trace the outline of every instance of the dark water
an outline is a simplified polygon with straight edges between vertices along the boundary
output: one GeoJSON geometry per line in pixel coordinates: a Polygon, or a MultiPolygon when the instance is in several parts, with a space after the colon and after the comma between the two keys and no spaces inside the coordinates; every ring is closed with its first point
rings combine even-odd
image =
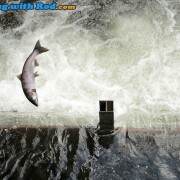
{"type": "Polygon", "coordinates": [[[113,135],[101,136],[98,135],[95,128],[19,128],[15,129],[1,129],[0,136],[0,179],[35,179],[39,180],[54,179],[91,179],[95,180],[110,179],[114,180],[115,179],[163,179],[179,179],[180,175],[180,144],[179,139],[180,135],[179,131],[170,131],[166,130],[153,132],[154,131],[142,130],[129,130],[129,137],[125,138],[124,130],[120,128],[119,132],[113,135]]]}

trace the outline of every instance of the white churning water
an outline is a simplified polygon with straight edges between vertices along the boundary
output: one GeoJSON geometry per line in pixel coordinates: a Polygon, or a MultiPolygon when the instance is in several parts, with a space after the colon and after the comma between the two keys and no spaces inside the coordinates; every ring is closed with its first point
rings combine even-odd
{"type": "Polygon", "coordinates": [[[49,124],[53,125],[66,124],[86,124],[96,125],[98,120],[98,113],[99,109],[98,104],[99,100],[114,100],[114,104],[115,120],[116,126],[122,125],[135,126],[147,126],[147,127],[166,124],[176,127],[180,121],[179,115],[180,105],[180,16],[180,4],[175,1],[171,2],[158,0],[156,1],[141,1],[138,0],[130,2],[117,1],[108,4],[104,0],[104,5],[86,1],[79,3],[75,11],[55,11],[51,12],[29,11],[21,15],[23,22],[20,26],[5,30],[1,29],[0,38],[0,53],[1,57],[0,62],[0,124],[12,124],[16,125],[35,124],[49,124]],[[39,98],[39,108],[33,106],[26,98],[23,93],[20,81],[15,77],[21,72],[23,64],[33,49],[36,41],[40,39],[42,45],[50,50],[49,52],[39,55],[37,59],[40,65],[37,69],[40,75],[36,80],[36,85],[39,98]]]}

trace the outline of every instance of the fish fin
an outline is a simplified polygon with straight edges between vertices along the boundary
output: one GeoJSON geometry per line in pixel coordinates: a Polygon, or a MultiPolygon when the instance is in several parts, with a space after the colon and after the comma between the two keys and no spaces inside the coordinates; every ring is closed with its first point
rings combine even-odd
{"type": "Polygon", "coordinates": [[[39,66],[39,62],[38,64],[37,59],[35,59],[34,63],[35,67],[39,66]]]}
{"type": "Polygon", "coordinates": [[[34,74],[34,78],[35,77],[39,76],[38,72],[35,72],[34,74]]]}
{"type": "Polygon", "coordinates": [[[32,89],[33,92],[36,92],[36,89],[32,89]]]}
{"type": "Polygon", "coordinates": [[[49,49],[46,48],[41,46],[40,43],[40,41],[38,40],[35,46],[34,50],[38,50],[40,54],[48,51],[49,49]]]}
{"type": "Polygon", "coordinates": [[[16,77],[21,81],[21,75],[23,74],[21,74],[16,77]]]}

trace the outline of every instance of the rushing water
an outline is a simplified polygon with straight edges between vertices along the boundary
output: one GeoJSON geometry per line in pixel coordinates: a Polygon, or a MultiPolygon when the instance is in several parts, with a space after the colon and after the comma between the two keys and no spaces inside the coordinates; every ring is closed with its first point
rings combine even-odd
{"type": "MultiPolygon", "coordinates": [[[[30,124],[38,122],[38,117],[41,117],[40,121],[57,124],[69,124],[73,123],[96,124],[99,110],[98,101],[102,99],[114,100],[116,125],[127,124],[130,126],[145,126],[168,124],[175,126],[179,125],[180,89],[180,60],[180,34],[179,30],[180,26],[180,5],[178,1],[170,1],[158,0],[146,1],[142,0],[114,1],[116,0],[96,2],[98,1],[70,1],[78,7],[73,11],[31,11],[14,13],[13,20],[11,16],[1,20],[0,47],[1,60],[0,61],[0,113],[2,124],[13,124],[12,119],[18,119],[17,125],[22,121],[26,124],[30,124]],[[39,108],[33,106],[26,98],[23,93],[20,82],[16,77],[21,71],[25,60],[32,51],[37,40],[40,40],[42,45],[50,49],[50,51],[39,56],[37,59],[40,65],[37,69],[40,75],[36,80],[36,84],[39,97],[39,108]],[[32,119],[30,123],[28,119],[32,119]]],[[[61,4],[66,3],[68,1],[61,1],[61,4]]],[[[2,19],[5,14],[1,13],[2,19]]]]}
{"type": "Polygon", "coordinates": [[[145,180],[149,179],[156,180],[179,180],[180,174],[180,146],[179,139],[180,135],[178,127],[180,120],[180,82],[180,2],[176,0],[103,0],[97,1],[93,0],[71,1],[64,0],[60,3],[77,5],[77,9],[73,11],[28,11],[0,13],[0,53],[1,57],[0,66],[0,179],[7,180],[70,180],[83,179],[102,180],[106,179],[119,180],[131,179],[136,180],[145,180]],[[40,75],[36,80],[37,90],[39,97],[39,107],[33,106],[26,98],[23,93],[20,82],[16,77],[21,71],[25,60],[33,50],[35,44],[39,38],[43,47],[50,48],[49,52],[39,55],[37,59],[40,65],[37,69],[40,75]],[[114,100],[115,126],[124,125],[112,134],[103,134],[93,127],[98,123],[99,100],[114,100]],[[137,129],[133,127],[145,127],[145,129],[137,129]],[[158,129],[151,131],[155,125],[158,129]],[[132,127],[127,131],[125,126],[132,127]],[[72,125],[67,127],[63,125],[72,125]]]}
{"type": "Polygon", "coordinates": [[[175,180],[179,180],[180,174],[180,151],[179,132],[159,132],[153,133],[147,132],[129,132],[130,138],[126,139],[125,140],[123,128],[115,137],[112,136],[98,137],[95,129],[74,128],[62,128],[56,129],[52,128],[46,129],[26,129],[21,128],[17,129],[2,129],[0,132],[0,178],[4,180],[37,180],[83,180],[87,179],[96,180],[103,180],[107,179],[118,180],[130,179],[135,180],[144,180],[148,179],[155,180],[167,180],[171,179],[175,180]]]}

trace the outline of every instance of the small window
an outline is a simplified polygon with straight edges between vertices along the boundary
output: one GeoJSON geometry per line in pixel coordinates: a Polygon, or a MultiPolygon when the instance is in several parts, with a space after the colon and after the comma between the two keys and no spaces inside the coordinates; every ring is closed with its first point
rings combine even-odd
{"type": "Polygon", "coordinates": [[[101,101],[99,102],[100,104],[100,111],[113,111],[113,101],[101,101]]]}

